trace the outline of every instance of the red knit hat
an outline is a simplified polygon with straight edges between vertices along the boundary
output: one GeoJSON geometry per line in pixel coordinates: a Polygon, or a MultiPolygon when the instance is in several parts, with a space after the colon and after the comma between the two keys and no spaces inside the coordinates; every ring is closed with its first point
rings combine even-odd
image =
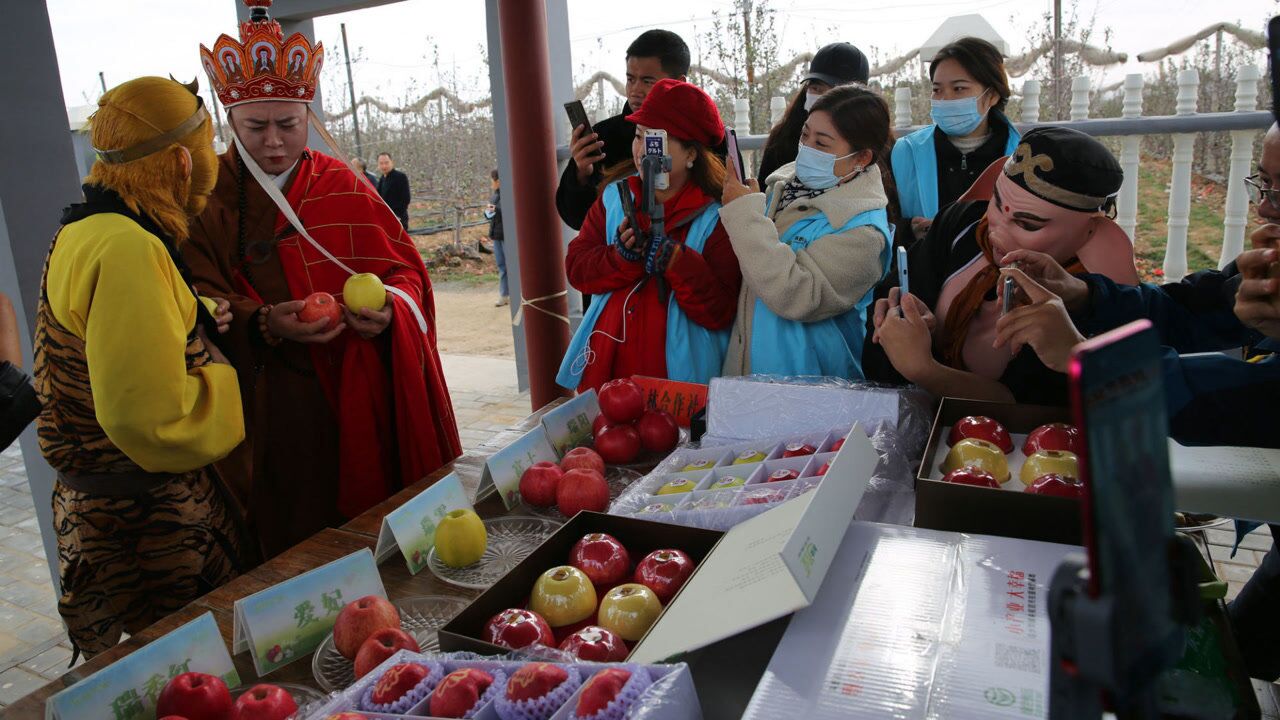
{"type": "Polygon", "coordinates": [[[725,129],[717,107],[708,94],[690,83],[668,78],[657,82],[645,99],[640,110],[627,116],[627,121],[650,128],[666,130],[670,136],[683,141],[693,141],[707,147],[717,147],[725,138],[725,129]]]}

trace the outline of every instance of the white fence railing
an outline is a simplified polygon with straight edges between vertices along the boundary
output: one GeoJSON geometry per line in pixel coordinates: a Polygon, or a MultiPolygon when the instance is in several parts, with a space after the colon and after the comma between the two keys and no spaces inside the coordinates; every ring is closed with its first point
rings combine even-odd
{"type": "MultiPolygon", "coordinates": [[[[1243,251],[1249,204],[1243,180],[1250,172],[1253,143],[1259,132],[1272,125],[1271,113],[1258,110],[1260,72],[1256,66],[1246,64],[1238,70],[1234,112],[1197,113],[1198,72],[1185,69],[1179,75],[1175,116],[1142,116],[1144,81],[1142,74],[1128,74],[1122,84],[1123,94],[1122,118],[1088,118],[1090,87],[1088,77],[1073,78],[1069,121],[1040,122],[1040,82],[1031,79],[1022,84],[1019,129],[1024,131],[1033,125],[1048,124],[1071,127],[1096,136],[1117,136],[1121,138],[1120,162],[1126,177],[1117,199],[1117,221],[1133,240],[1140,231],[1137,220],[1140,151],[1143,136],[1166,134],[1173,136],[1172,178],[1168,191],[1169,196],[1166,246],[1163,269],[1166,282],[1180,279],[1187,274],[1187,238],[1190,221],[1192,162],[1196,135],[1205,132],[1230,131],[1232,141],[1224,214],[1223,238],[1218,267],[1225,266],[1243,251]]],[[[733,126],[738,134],[741,150],[755,152],[763,147],[766,135],[750,135],[747,99],[736,99],[733,104],[733,126]]],[[[916,129],[912,115],[912,88],[900,87],[893,92],[895,134],[900,137],[916,129]]],[[[779,121],[786,107],[786,98],[774,97],[770,103],[771,124],[779,121]]],[[[558,155],[562,161],[568,157],[567,148],[561,145],[558,155]]]]}

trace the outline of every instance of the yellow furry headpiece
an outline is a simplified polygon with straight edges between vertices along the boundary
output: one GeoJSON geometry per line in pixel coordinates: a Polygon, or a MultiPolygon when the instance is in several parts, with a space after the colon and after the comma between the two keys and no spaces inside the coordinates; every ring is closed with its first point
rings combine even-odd
{"type": "Polygon", "coordinates": [[[90,140],[99,155],[86,182],[108,188],[119,194],[132,211],[149,216],[178,242],[188,238],[188,220],[202,211],[217,179],[217,157],[213,149],[211,120],[198,95],[198,88],[160,77],[141,77],[112,88],[99,99],[97,111],[90,117],[90,140]],[[182,147],[190,153],[190,174],[188,178],[182,147]]]}

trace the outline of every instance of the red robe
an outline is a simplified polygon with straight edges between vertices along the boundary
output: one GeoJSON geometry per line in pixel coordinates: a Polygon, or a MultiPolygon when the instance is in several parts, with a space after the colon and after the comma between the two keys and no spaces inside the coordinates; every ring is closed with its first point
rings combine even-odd
{"type": "MultiPolygon", "coordinates": [[[[587,214],[579,235],[570,243],[565,260],[568,281],[581,292],[591,294],[612,293],[595,326],[589,345],[595,360],[584,369],[578,390],[597,389],[610,379],[639,375],[667,378],[665,347],[667,311],[656,282],[649,278],[627,301],[632,289],[645,278],[642,262],[627,262],[605,238],[605,213],[602,200],[597,199],[587,214]]],[[[723,225],[717,222],[701,253],[682,246],[692,218],[714,201],[696,185],[689,183],[664,203],[665,225],[673,240],[681,244],[662,275],[669,290],[690,320],[714,331],[732,326],[742,277],[737,260],[723,225]]],[[[639,178],[631,177],[627,181],[634,195],[640,191],[639,178]]],[[[640,217],[641,224],[647,227],[647,218],[640,217]]]]}
{"type": "Polygon", "coordinates": [[[458,456],[461,450],[451,403],[436,348],[436,331],[431,283],[416,247],[375,191],[339,161],[309,149],[304,155],[283,192],[315,240],[357,272],[370,272],[414,297],[427,321],[429,333],[423,334],[406,302],[392,295],[393,321],[380,336],[366,341],[350,330],[323,348],[288,342],[270,348],[255,340],[256,311],[265,303],[279,303],[323,290],[340,298],[347,275],[294,231],[266,194],[246,172],[241,184],[234,147],[221,158],[219,180],[206,212],[193,224],[191,240],[182,250],[203,295],[229,298],[234,318],[230,332],[216,340],[238,369],[245,398],[249,440],[245,451],[218,466],[234,487],[246,487],[251,518],[267,556],[278,553],[325,527],[343,522],[458,456]],[[244,228],[246,261],[239,242],[241,220],[244,228]]]}

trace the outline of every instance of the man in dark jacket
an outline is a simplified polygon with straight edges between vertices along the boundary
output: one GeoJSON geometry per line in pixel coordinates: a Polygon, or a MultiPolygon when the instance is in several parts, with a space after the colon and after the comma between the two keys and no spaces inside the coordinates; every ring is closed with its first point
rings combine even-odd
{"type": "Polygon", "coordinates": [[[403,227],[408,231],[409,223],[408,208],[411,196],[409,181],[405,173],[396,169],[390,153],[384,152],[378,155],[378,164],[381,175],[377,183],[377,189],[379,194],[400,220],[403,227]]]}
{"type": "Polygon", "coordinates": [[[491,241],[499,276],[499,296],[494,305],[503,307],[509,303],[509,293],[504,241],[500,183],[498,170],[494,168],[491,172],[491,184],[492,192],[489,205],[486,209],[486,214],[490,221],[488,236],[491,241]]]}

